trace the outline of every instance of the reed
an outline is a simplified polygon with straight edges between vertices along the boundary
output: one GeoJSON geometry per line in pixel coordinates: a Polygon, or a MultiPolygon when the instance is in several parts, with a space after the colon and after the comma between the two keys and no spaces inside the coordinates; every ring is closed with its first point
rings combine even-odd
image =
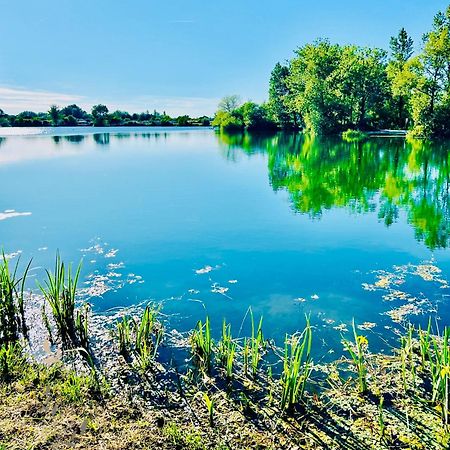
{"type": "Polygon", "coordinates": [[[30,261],[21,277],[18,276],[18,260],[12,272],[10,270],[8,260],[3,252],[0,264],[0,344],[6,344],[18,342],[20,330],[25,338],[27,335],[27,329],[25,320],[24,303],[24,293],[26,278],[32,261],[30,261]]]}
{"type": "Polygon", "coordinates": [[[191,348],[192,354],[197,365],[200,369],[210,373],[212,361],[214,343],[211,334],[211,329],[209,317],[207,316],[204,325],[201,320],[197,322],[197,324],[191,335],[191,348]]]}
{"type": "Polygon", "coordinates": [[[131,349],[131,345],[132,321],[125,315],[120,322],[119,320],[116,324],[117,336],[119,348],[119,353],[125,357],[129,357],[131,349]]]}
{"type": "Polygon", "coordinates": [[[213,427],[214,425],[214,399],[212,399],[205,391],[203,394],[203,398],[208,411],[208,417],[210,426],[213,427]]]}
{"type": "Polygon", "coordinates": [[[312,370],[311,352],[312,336],[312,330],[310,324],[309,318],[307,318],[305,328],[299,336],[292,335],[290,339],[286,334],[283,364],[283,370],[281,378],[281,385],[282,389],[281,396],[281,408],[283,411],[288,410],[292,410],[299,402],[303,400],[305,391],[305,387],[312,370]]]}
{"type": "Polygon", "coordinates": [[[432,337],[433,351],[430,355],[430,367],[432,378],[432,402],[434,403],[439,407],[444,422],[447,426],[449,422],[449,394],[450,360],[449,343],[450,331],[450,327],[445,327],[442,337],[432,337]]]}
{"type": "Polygon", "coordinates": [[[251,332],[251,338],[245,341],[245,343],[249,350],[244,350],[247,354],[247,362],[249,359],[252,377],[256,378],[258,370],[262,357],[262,352],[265,347],[265,343],[263,334],[262,329],[263,317],[261,316],[257,327],[256,328],[252,310],[250,308],[251,332]]]}
{"type": "Polygon", "coordinates": [[[218,355],[220,363],[225,370],[227,380],[231,380],[233,373],[233,366],[235,357],[236,349],[236,342],[233,340],[231,330],[231,324],[226,325],[226,321],[224,318],[222,326],[222,334],[221,339],[218,344],[218,355]]]}
{"type": "Polygon", "coordinates": [[[55,323],[58,336],[61,340],[62,348],[66,349],[80,346],[87,350],[88,346],[88,321],[87,312],[79,311],[75,312],[75,304],[77,292],[77,287],[81,269],[81,262],[78,266],[74,274],[70,264],[67,269],[59,254],[56,254],[55,272],[47,271],[47,279],[44,285],[38,284],[50,308],[55,323]]]}
{"type": "Polygon", "coordinates": [[[365,350],[368,345],[368,341],[366,337],[361,335],[357,335],[356,327],[353,319],[352,326],[354,338],[354,343],[353,343],[342,336],[342,340],[345,347],[350,355],[357,372],[358,377],[358,381],[359,393],[363,394],[367,392],[367,367],[365,355],[365,350]]]}
{"type": "Polygon", "coordinates": [[[134,324],[135,334],[135,351],[140,368],[144,371],[148,370],[152,362],[155,358],[163,335],[163,330],[157,319],[158,310],[147,304],[139,321],[134,324]]]}

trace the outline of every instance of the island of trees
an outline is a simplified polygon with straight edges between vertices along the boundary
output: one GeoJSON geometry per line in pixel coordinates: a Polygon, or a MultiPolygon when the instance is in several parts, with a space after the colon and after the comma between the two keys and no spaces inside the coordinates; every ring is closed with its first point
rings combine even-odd
{"type": "Polygon", "coordinates": [[[290,129],[301,129],[316,134],[338,134],[347,130],[370,131],[385,129],[407,130],[411,137],[450,137],[450,37],[450,5],[445,12],[439,12],[435,15],[431,29],[423,35],[419,53],[414,52],[414,42],[404,28],[390,39],[389,52],[382,49],[334,44],[323,38],[297,49],[293,58],[284,65],[277,63],[271,74],[268,101],[260,105],[249,101],[241,104],[237,95],[223,98],[212,124],[227,131],[277,128],[290,129]]]}
{"type": "Polygon", "coordinates": [[[25,127],[42,126],[156,126],[209,126],[211,119],[206,116],[195,118],[185,115],[175,117],[171,117],[164,112],[161,114],[155,110],[154,112],[130,113],[118,110],[110,113],[107,106],[100,104],[93,106],[90,114],[75,104],[61,108],[55,105],[51,106],[48,112],[37,113],[30,111],[24,111],[16,115],[8,115],[0,108],[0,127],[11,126],[25,127]]]}

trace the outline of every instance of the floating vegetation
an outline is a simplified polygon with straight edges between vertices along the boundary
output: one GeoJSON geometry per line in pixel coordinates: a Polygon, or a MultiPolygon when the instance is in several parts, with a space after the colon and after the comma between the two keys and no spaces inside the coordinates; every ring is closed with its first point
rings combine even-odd
{"type": "Polygon", "coordinates": [[[405,323],[410,316],[419,315],[430,314],[436,311],[436,301],[425,297],[423,294],[413,295],[407,292],[406,287],[410,279],[414,280],[418,278],[423,282],[431,282],[436,284],[441,289],[448,289],[448,281],[442,278],[441,270],[431,262],[424,262],[417,265],[410,264],[398,266],[394,266],[392,272],[382,270],[374,271],[376,278],[375,283],[363,283],[362,286],[364,290],[372,292],[379,291],[383,293],[382,300],[390,302],[401,302],[403,303],[385,312],[395,323],[405,323]],[[399,286],[404,286],[400,290],[399,286]]]}
{"type": "Polygon", "coordinates": [[[199,274],[205,274],[211,272],[213,269],[213,267],[208,265],[194,271],[196,272],[194,273],[199,274]]]}

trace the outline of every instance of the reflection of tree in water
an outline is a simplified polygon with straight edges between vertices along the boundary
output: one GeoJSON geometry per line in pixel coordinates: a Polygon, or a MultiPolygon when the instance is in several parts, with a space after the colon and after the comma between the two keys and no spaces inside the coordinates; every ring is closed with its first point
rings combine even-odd
{"type": "Polygon", "coordinates": [[[6,138],[4,137],[0,137],[0,148],[1,146],[6,140],[6,138]]]}
{"type": "Polygon", "coordinates": [[[345,207],[357,213],[376,211],[387,227],[396,221],[401,209],[407,213],[408,221],[415,229],[416,238],[431,248],[443,248],[448,246],[450,226],[449,191],[449,152],[445,144],[433,144],[422,142],[406,142],[400,139],[372,139],[366,142],[350,143],[337,139],[314,138],[305,135],[280,133],[272,136],[261,136],[246,134],[229,135],[219,134],[219,140],[226,152],[227,158],[236,159],[236,148],[250,155],[256,153],[267,153],[270,182],[274,190],[288,190],[294,210],[318,218],[324,210],[336,207],[345,207]]]}
{"type": "Polygon", "coordinates": [[[81,143],[85,138],[85,136],[83,135],[69,135],[64,137],[65,140],[71,143],[75,143],[76,144],[81,143]]]}
{"type": "Polygon", "coordinates": [[[108,133],[95,133],[97,134],[93,134],[94,141],[98,144],[101,145],[109,145],[110,141],[110,134],[108,133]]]}

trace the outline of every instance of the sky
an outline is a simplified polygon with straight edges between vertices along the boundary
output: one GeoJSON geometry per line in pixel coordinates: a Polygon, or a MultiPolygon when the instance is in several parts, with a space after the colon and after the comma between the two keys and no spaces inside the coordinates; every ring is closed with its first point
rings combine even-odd
{"type": "Polygon", "coordinates": [[[295,49],[319,37],[326,37],[334,42],[388,48],[389,38],[404,26],[415,40],[419,51],[421,34],[430,28],[434,14],[448,7],[450,0],[227,0],[173,0],[169,1],[139,0],[0,0],[0,108],[9,113],[16,113],[25,110],[46,111],[51,104],[64,105],[75,103],[89,110],[96,103],[106,103],[110,110],[146,111],[156,109],[172,115],[188,114],[193,116],[212,115],[219,101],[224,95],[237,94],[244,100],[262,101],[267,98],[268,82],[273,66],[292,57],[295,49]]]}

